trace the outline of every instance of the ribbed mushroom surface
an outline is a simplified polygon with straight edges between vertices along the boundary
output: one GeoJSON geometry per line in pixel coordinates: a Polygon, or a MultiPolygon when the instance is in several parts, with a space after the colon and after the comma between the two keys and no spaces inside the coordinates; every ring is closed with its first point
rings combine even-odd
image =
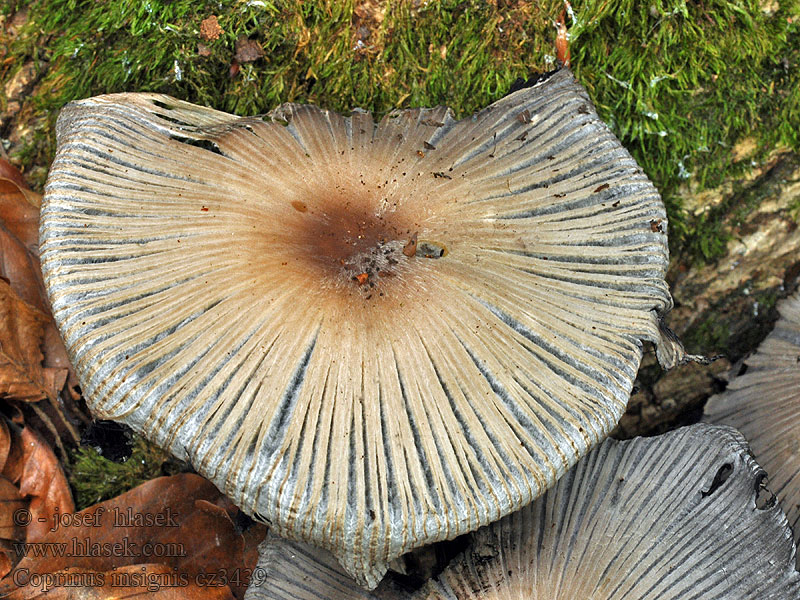
{"type": "Polygon", "coordinates": [[[768,474],[770,487],[776,494],[788,516],[796,544],[800,539],[800,292],[779,304],[780,318],[772,331],[758,348],[756,353],[745,361],[747,368],[744,374],[733,379],[724,393],[712,397],[705,407],[705,421],[733,426],[741,431],[750,445],[756,458],[768,474]]]}
{"type": "Polygon", "coordinates": [[[772,495],[760,486],[765,472],[755,463],[742,436],[731,428],[699,424],[652,438],[604,442],[532,504],[475,533],[468,549],[417,593],[400,593],[385,586],[370,594],[356,587],[324,552],[273,537],[263,544],[262,559],[245,600],[660,600],[796,600],[800,595],[800,574],[794,568],[795,549],[785,515],[772,495]]]}
{"type": "MultiPolygon", "coordinates": [[[[612,429],[624,411],[645,341],[661,342],[660,317],[672,304],[663,278],[667,263],[666,216],[657,191],[597,116],[586,95],[567,70],[563,70],[459,122],[445,108],[398,110],[376,123],[368,112],[356,111],[347,117],[309,106],[283,105],[265,117],[240,118],[149,93],[102,96],[67,105],[58,121],[58,151],[46,187],[40,230],[43,268],[54,312],[92,409],[98,417],[121,420],[191,463],[246,511],[270,524],[279,534],[329,548],[353,576],[373,587],[390,561],[412,548],[469,532],[531,502],[612,429]]],[[[676,345],[666,339],[658,355],[670,363],[676,355],[676,345]]]]}

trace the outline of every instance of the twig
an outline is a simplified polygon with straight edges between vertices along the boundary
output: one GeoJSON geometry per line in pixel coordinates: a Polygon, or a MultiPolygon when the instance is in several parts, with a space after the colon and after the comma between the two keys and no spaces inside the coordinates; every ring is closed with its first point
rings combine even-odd
{"type": "Polygon", "coordinates": [[[52,421],[46,413],[34,403],[30,403],[30,405],[33,410],[46,426],[53,436],[59,451],[64,461],[68,460],[68,455],[64,446],[61,440],[57,429],[52,421]]]}
{"type": "Polygon", "coordinates": [[[73,439],[73,441],[77,446],[80,442],[81,436],[72,423],[67,419],[66,412],[66,407],[61,405],[56,398],[49,398],[49,401],[53,407],[73,439]]]}

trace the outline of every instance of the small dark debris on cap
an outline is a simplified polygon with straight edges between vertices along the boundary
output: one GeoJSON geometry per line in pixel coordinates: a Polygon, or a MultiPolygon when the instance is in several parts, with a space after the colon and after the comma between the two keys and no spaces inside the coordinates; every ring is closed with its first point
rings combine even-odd
{"type": "Polygon", "coordinates": [[[517,91],[534,86],[548,79],[553,75],[559,71],[557,69],[542,73],[535,73],[528,79],[517,78],[511,85],[506,95],[509,95],[517,91]]]}

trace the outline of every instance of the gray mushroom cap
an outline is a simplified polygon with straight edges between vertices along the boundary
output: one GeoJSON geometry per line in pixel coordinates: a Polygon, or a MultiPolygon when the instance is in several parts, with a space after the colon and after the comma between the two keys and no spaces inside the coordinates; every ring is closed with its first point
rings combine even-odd
{"type": "Polygon", "coordinates": [[[712,397],[706,405],[704,419],[710,422],[729,425],[739,429],[748,441],[756,458],[769,475],[769,483],[786,511],[796,544],[800,539],[800,293],[796,293],[779,304],[780,318],[772,331],[758,348],[756,354],[746,359],[747,371],[742,375],[734,378],[723,393],[712,397]]]}
{"type": "Polygon", "coordinates": [[[416,593],[398,593],[385,585],[371,593],[361,590],[324,551],[272,537],[265,540],[256,578],[245,596],[246,600],[573,600],[577,599],[608,600],[747,600],[751,599],[796,600],[800,595],[800,574],[794,568],[795,548],[786,519],[778,504],[761,485],[765,473],[753,460],[743,437],[732,428],[700,424],[655,437],[621,441],[608,440],[581,461],[534,503],[475,533],[467,550],[416,593]]]}
{"type": "Polygon", "coordinates": [[[270,524],[278,534],[328,548],[360,582],[375,586],[391,560],[415,547],[467,533],[531,502],[608,433],[624,411],[645,341],[653,341],[667,366],[684,358],[679,344],[662,332],[661,317],[672,305],[664,278],[667,262],[666,215],[656,189],[597,116],[587,94],[565,69],[458,122],[443,108],[394,111],[377,123],[363,110],[346,117],[310,106],[283,105],[265,117],[240,118],[151,93],[102,96],[67,105],[58,120],[58,151],[48,179],[41,217],[42,265],[54,313],[94,414],[121,421],[190,462],[248,513],[270,524]]]}

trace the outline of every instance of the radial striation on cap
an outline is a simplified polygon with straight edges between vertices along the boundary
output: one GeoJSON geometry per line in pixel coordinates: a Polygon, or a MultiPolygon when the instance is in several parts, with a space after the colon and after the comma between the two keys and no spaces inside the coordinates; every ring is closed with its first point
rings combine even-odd
{"type": "Polygon", "coordinates": [[[311,106],[284,105],[264,117],[239,118],[156,94],[122,94],[97,97],[67,105],[58,120],[58,152],[47,183],[40,226],[43,270],[54,312],[94,414],[122,421],[191,463],[247,512],[270,524],[281,535],[327,547],[360,582],[376,586],[389,561],[415,547],[470,532],[532,501],[607,434],[623,414],[646,340],[659,344],[659,357],[670,366],[684,357],[660,323],[672,304],[664,278],[667,262],[666,215],[658,192],[596,114],[586,94],[565,69],[458,122],[446,108],[398,110],[377,121],[360,109],[346,117],[311,106]]]}
{"type": "Polygon", "coordinates": [[[775,492],[786,512],[795,535],[795,542],[800,541],[800,292],[779,304],[780,318],[772,331],[758,348],[756,353],[745,361],[747,368],[744,374],[733,379],[724,393],[712,397],[706,405],[704,419],[710,422],[729,425],[741,431],[750,445],[756,458],[768,474],[770,488],[775,492]]]}
{"type": "Polygon", "coordinates": [[[259,578],[251,583],[245,600],[693,600],[796,600],[800,595],[800,574],[794,568],[795,548],[784,513],[769,491],[761,487],[766,473],[753,460],[744,438],[732,428],[700,424],[651,438],[622,441],[608,440],[582,460],[537,501],[474,534],[467,550],[417,592],[404,594],[384,584],[371,595],[356,587],[323,551],[270,537],[265,541],[257,570],[259,578]]]}

